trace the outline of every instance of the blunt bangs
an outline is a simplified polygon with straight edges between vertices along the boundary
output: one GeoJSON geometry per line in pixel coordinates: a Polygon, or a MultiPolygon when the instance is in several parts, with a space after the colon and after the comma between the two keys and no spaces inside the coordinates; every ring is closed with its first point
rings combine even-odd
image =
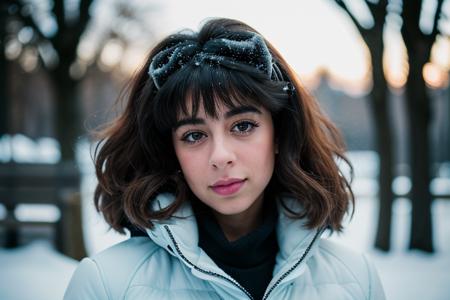
{"type": "Polygon", "coordinates": [[[286,82],[268,80],[263,73],[255,72],[249,74],[248,70],[236,70],[214,65],[188,65],[171,77],[157,93],[154,99],[153,117],[159,130],[165,133],[171,131],[180,117],[195,117],[202,106],[208,117],[217,118],[219,105],[223,105],[230,109],[242,106],[261,106],[270,111],[273,117],[287,104],[289,97],[284,89],[286,82]]]}

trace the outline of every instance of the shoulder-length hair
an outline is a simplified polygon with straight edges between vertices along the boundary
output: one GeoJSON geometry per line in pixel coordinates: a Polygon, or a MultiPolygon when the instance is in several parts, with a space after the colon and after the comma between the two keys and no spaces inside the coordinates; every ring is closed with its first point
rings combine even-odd
{"type": "Polygon", "coordinates": [[[178,171],[180,169],[172,143],[172,130],[180,113],[188,114],[187,99],[191,99],[192,115],[196,114],[201,104],[208,116],[215,116],[219,102],[230,108],[241,105],[263,106],[271,112],[273,120],[278,149],[273,176],[269,184],[272,193],[287,193],[301,204],[302,212],[290,212],[289,216],[307,219],[306,227],[313,228],[327,226],[333,230],[341,230],[343,217],[354,199],[349,183],[337,167],[337,160],[341,159],[351,167],[344,154],[344,144],[340,133],[321,111],[315,99],[306,92],[296,74],[279,53],[269,42],[265,41],[273,60],[284,80],[272,80],[249,68],[234,67],[233,69],[205,64],[201,65],[189,63],[169,77],[162,87],[157,87],[147,71],[154,57],[161,51],[186,40],[195,41],[201,45],[210,40],[229,36],[241,32],[258,33],[254,29],[239,21],[227,19],[212,19],[205,23],[198,33],[181,32],[167,37],[152,50],[145,63],[131,81],[126,105],[122,114],[102,132],[101,141],[95,152],[95,164],[98,181],[94,198],[96,209],[101,212],[112,228],[122,233],[128,227],[149,228],[153,227],[152,221],[169,218],[183,202],[194,198],[193,194],[178,171]],[[176,199],[170,206],[158,211],[151,210],[151,202],[161,192],[172,192],[176,199]]]}

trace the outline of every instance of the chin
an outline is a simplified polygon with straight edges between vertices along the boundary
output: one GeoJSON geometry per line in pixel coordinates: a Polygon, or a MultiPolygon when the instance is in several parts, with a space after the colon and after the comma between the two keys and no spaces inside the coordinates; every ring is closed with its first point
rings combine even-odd
{"type": "MultiPolygon", "coordinates": [[[[230,216],[235,215],[242,213],[246,211],[251,207],[252,203],[237,203],[239,204],[231,203],[225,203],[225,204],[219,207],[211,207],[212,209],[221,214],[230,216]]],[[[225,201],[234,201],[230,199],[229,199],[225,199],[225,201]]],[[[243,200],[237,198],[236,201],[241,201],[243,200]]]]}

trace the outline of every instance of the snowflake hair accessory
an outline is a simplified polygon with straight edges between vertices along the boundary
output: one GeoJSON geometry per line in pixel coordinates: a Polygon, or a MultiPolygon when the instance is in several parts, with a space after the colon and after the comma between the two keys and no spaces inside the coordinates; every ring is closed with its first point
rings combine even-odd
{"type": "Polygon", "coordinates": [[[263,38],[258,34],[251,32],[240,32],[226,38],[211,39],[202,45],[193,40],[185,40],[173,45],[167,47],[154,56],[150,64],[148,72],[154,83],[157,89],[160,89],[170,76],[188,64],[193,64],[199,67],[201,64],[220,65],[232,69],[241,69],[250,68],[255,69],[267,75],[268,79],[280,80],[281,73],[277,66],[274,71],[275,64],[272,61],[272,56],[263,38]]]}

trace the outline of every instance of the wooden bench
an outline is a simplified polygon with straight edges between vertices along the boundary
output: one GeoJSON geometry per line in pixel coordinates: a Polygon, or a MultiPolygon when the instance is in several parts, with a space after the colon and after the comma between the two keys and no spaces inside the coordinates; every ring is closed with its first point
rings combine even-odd
{"type": "Polygon", "coordinates": [[[6,209],[6,217],[0,220],[0,227],[5,229],[5,247],[15,247],[19,245],[19,236],[20,228],[28,226],[35,227],[45,226],[53,228],[55,246],[58,251],[76,259],[80,259],[86,255],[82,231],[80,185],[80,174],[78,168],[72,163],[47,164],[13,163],[2,163],[0,167],[0,202],[6,209]],[[34,220],[26,221],[17,219],[15,211],[19,204],[51,204],[58,208],[60,215],[59,219],[55,221],[47,221],[34,220]]]}

